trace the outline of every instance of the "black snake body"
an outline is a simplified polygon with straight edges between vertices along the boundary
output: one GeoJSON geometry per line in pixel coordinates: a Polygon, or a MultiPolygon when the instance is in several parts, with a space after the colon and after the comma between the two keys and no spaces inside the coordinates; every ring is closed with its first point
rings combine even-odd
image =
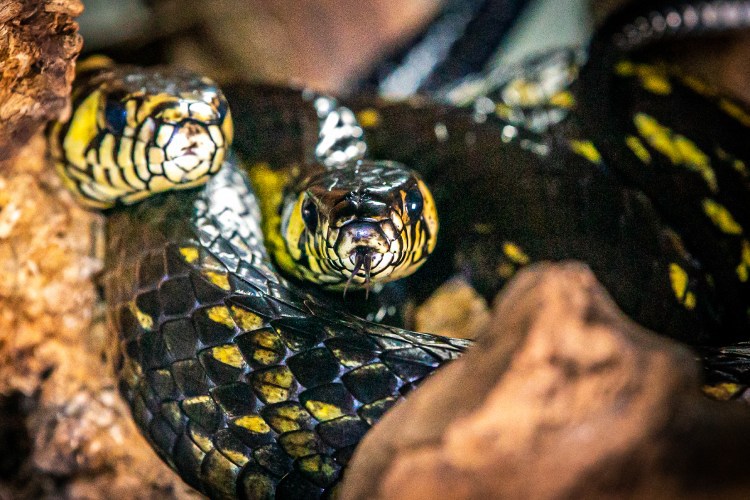
{"type": "MultiPolygon", "coordinates": [[[[587,261],[626,312],[651,329],[696,344],[726,344],[747,339],[750,250],[744,228],[749,227],[746,135],[750,120],[741,107],[678,75],[621,58],[587,70],[564,101],[569,118],[541,134],[528,132],[499,116],[500,106],[483,113],[427,103],[389,103],[357,98],[347,104],[362,116],[372,156],[409,162],[433,188],[444,229],[432,260],[405,285],[418,302],[458,268],[485,296],[493,296],[517,269],[534,260],[575,258],[587,261]],[[597,111],[612,102],[605,121],[597,111]]],[[[289,282],[275,272],[262,244],[254,198],[241,171],[229,164],[203,189],[163,195],[109,214],[106,295],[112,324],[119,333],[122,356],[118,365],[122,390],[140,427],[158,452],[190,484],[211,497],[263,498],[268,497],[305,498],[330,495],[360,438],[388,407],[437,367],[461,353],[467,342],[413,333],[367,322],[345,313],[315,292],[289,282]]],[[[225,89],[237,121],[237,152],[245,163],[265,162],[279,168],[298,158],[313,120],[298,91],[242,85],[225,89]]]]}

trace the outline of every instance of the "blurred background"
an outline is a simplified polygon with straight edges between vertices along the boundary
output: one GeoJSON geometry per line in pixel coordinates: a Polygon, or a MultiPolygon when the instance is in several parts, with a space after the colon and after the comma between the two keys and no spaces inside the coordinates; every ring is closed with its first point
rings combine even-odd
{"type": "MultiPolygon", "coordinates": [[[[409,94],[423,85],[439,85],[430,74],[448,50],[461,50],[470,57],[469,69],[516,62],[529,55],[557,47],[585,44],[593,25],[589,0],[291,0],[87,0],[80,21],[86,53],[104,52],[121,61],[141,64],[178,63],[223,81],[239,79],[304,84],[326,91],[344,92],[355,89],[378,87],[383,94],[409,94]],[[473,46],[456,48],[455,41],[470,28],[482,33],[472,41],[473,46]],[[470,25],[472,17],[484,19],[484,26],[470,25]],[[477,16],[478,9],[491,11],[477,16]],[[408,53],[405,47],[419,47],[408,53]]],[[[442,67],[441,73],[454,77],[468,70],[442,67]]]]}

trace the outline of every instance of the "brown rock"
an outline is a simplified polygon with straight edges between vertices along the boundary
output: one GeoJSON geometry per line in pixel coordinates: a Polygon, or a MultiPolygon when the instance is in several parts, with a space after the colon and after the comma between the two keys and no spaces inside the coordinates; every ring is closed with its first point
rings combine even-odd
{"type": "Polygon", "coordinates": [[[745,472],[750,461],[750,409],[741,404],[710,401],[700,393],[700,370],[692,353],[676,343],[647,332],[622,315],[589,270],[580,264],[534,266],[519,274],[495,308],[492,325],[465,356],[431,378],[418,391],[391,411],[366,437],[355,454],[342,485],[342,498],[477,498],[639,496],[749,496],[750,480],[745,472]]]}
{"type": "Polygon", "coordinates": [[[74,76],[74,62],[83,44],[74,18],[82,12],[83,6],[79,0],[2,0],[0,4],[0,160],[11,158],[22,145],[49,120],[65,116],[69,111],[69,97],[71,84],[74,76]]]}

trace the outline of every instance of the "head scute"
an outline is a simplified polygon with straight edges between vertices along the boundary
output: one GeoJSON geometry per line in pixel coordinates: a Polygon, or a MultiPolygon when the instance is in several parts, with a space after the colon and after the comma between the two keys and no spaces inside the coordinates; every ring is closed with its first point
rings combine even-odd
{"type": "Polygon", "coordinates": [[[120,204],[130,204],[157,193],[175,189],[185,189],[202,185],[222,167],[227,149],[231,144],[233,129],[228,105],[222,93],[210,79],[180,70],[118,67],[99,58],[93,63],[83,63],[75,85],[73,115],[69,122],[55,124],[50,128],[51,149],[59,172],[65,183],[85,205],[96,208],[107,208],[120,204]]]}

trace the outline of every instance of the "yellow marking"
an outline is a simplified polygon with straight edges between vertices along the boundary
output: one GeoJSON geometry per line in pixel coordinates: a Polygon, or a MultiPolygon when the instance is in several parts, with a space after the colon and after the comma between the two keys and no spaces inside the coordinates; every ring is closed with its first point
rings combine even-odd
{"type": "Polygon", "coordinates": [[[721,109],[741,123],[743,125],[750,128],[750,114],[746,110],[736,103],[725,98],[719,100],[719,105],[721,109]]]}
{"type": "Polygon", "coordinates": [[[368,108],[361,111],[357,114],[357,119],[360,125],[364,128],[372,128],[377,127],[380,123],[380,114],[376,109],[372,108],[368,108]]]}
{"type": "Polygon", "coordinates": [[[500,118],[507,120],[512,116],[513,112],[512,108],[507,105],[503,103],[497,103],[495,109],[495,114],[500,118]]]}
{"type": "Polygon", "coordinates": [[[257,362],[266,366],[274,364],[278,361],[278,354],[272,351],[265,349],[256,349],[253,353],[253,359],[257,362]]]}
{"type": "MultiPolygon", "coordinates": [[[[419,180],[418,183],[423,199],[423,217],[430,232],[430,239],[428,242],[428,253],[432,253],[436,245],[439,228],[439,220],[435,202],[431,192],[423,181],[419,180]]],[[[425,263],[423,259],[421,263],[425,263]]],[[[415,267],[412,271],[417,268],[415,267]]]]}
{"type": "Polygon", "coordinates": [[[100,163],[105,169],[118,168],[114,158],[115,140],[114,136],[111,134],[106,134],[102,139],[98,149],[99,151],[99,155],[100,163]]]}
{"type": "Polygon", "coordinates": [[[287,169],[275,171],[267,163],[259,163],[247,168],[250,179],[257,194],[262,215],[262,225],[267,247],[279,266],[287,272],[298,275],[298,267],[288,252],[286,243],[281,234],[281,222],[280,209],[283,202],[283,192],[290,179],[287,169]]]}
{"type": "Polygon", "coordinates": [[[669,270],[671,285],[676,298],[686,309],[693,310],[696,304],[696,298],[694,293],[688,290],[689,278],[687,272],[682,267],[675,263],[671,263],[669,270]]]}
{"type": "Polygon", "coordinates": [[[204,432],[197,426],[191,426],[189,432],[190,436],[193,441],[204,453],[208,453],[215,448],[214,447],[213,443],[208,434],[204,432]]]}
{"type": "Polygon", "coordinates": [[[231,290],[227,274],[211,271],[203,271],[202,274],[212,283],[218,287],[228,291],[231,290]]]}
{"type": "Polygon", "coordinates": [[[153,318],[147,314],[141,311],[133,301],[131,304],[131,310],[136,317],[137,320],[143,329],[148,331],[152,330],[154,322],[153,318]]]}
{"type": "Polygon", "coordinates": [[[233,141],[234,130],[232,113],[230,109],[227,109],[227,112],[223,122],[222,123],[221,128],[224,134],[225,143],[225,147],[228,148],[230,147],[233,141]]]}
{"type": "Polygon", "coordinates": [[[244,359],[241,354],[238,347],[230,344],[231,345],[226,345],[214,347],[211,352],[213,358],[222,363],[237,368],[242,368],[245,364],[244,359]]]}
{"type": "Polygon", "coordinates": [[[716,90],[711,86],[698,78],[688,75],[682,76],[682,81],[686,86],[694,91],[699,94],[708,97],[712,97],[716,95],[716,90]]]}
{"type": "Polygon", "coordinates": [[[671,84],[665,76],[657,73],[645,72],[641,77],[641,81],[644,88],[656,94],[663,95],[668,95],[672,89],[671,84]]]}
{"type": "Polygon", "coordinates": [[[530,259],[528,255],[524,253],[520,247],[514,243],[510,242],[504,242],[503,245],[503,251],[507,257],[517,264],[521,265],[525,265],[529,263],[530,259]]]}
{"type": "Polygon", "coordinates": [[[85,168],[86,163],[85,156],[87,148],[98,132],[97,125],[97,118],[101,96],[101,91],[94,91],[87,97],[83,101],[76,109],[73,114],[70,125],[62,145],[68,161],[81,169],[85,168]]]}
{"type": "Polygon", "coordinates": [[[114,66],[114,61],[108,57],[103,55],[94,55],[87,57],[82,61],[77,62],[76,67],[76,73],[80,75],[82,73],[94,70],[106,68],[114,66]]]}
{"type": "Polygon", "coordinates": [[[234,421],[234,424],[238,426],[248,430],[254,433],[263,434],[267,433],[271,431],[270,427],[261,416],[257,415],[248,415],[240,418],[234,421]]]}
{"type": "Polygon", "coordinates": [[[729,210],[719,203],[709,198],[705,198],[703,201],[703,208],[704,212],[711,220],[715,226],[723,232],[727,234],[739,235],[743,232],[742,228],[733,217],[729,210]]]}
{"type": "Polygon", "coordinates": [[[285,452],[294,458],[298,458],[315,453],[316,442],[314,434],[310,431],[298,431],[282,436],[281,444],[285,452]]]}
{"type": "Polygon", "coordinates": [[[549,103],[554,106],[556,106],[567,109],[572,109],[575,105],[575,99],[573,95],[568,91],[562,91],[555,94],[549,99],[549,103]]]}
{"type": "MultiPolygon", "coordinates": [[[[226,448],[219,448],[220,453],[223,455],[235,464],[241,467],[247,464],[251,460],[241,452],[236,451],[226,448]]],[[[257,498],[255,497],[249,497],[252,498],[257,498]]]]}
{"type": "Polygon", "coordinates": [[[750,244],[747,240],[743,239],[742,244],[741,262],[736,269],[737,274],[741,282],[747,282],[750,277],[750,244]]]}
{"type": "Polygon", "coordinates": [[[570,144],[572,151],[582,156],[588,160],[593,163],[600,163],[602,160],[601,154],[599,152],[591,141],[587,141],[571,140],[570,144]]]}
{"type": "MultiPolygon", "coordinates": [[[[293,206],[289,215],[286,228],[282,228],[285,234],[287,245],[287,251],[294,260],[299,260],[303,254],[299,246],[299,242],[306,227],[301,215],[301,208],[306,196],[304,193],[299,195],[297,200],[293,206]]],[[[311,263],[316,261],[311,259],[311,263]]],[[[318,272],[314,268],[313,272],[318,272]]],[[[309,251],[308,255],[312,255],[309,251]]]]}
{"type": "Polygon", "coordinates": [[[294,382],[294,377],[290,369],[285,366],[279,366],[262,372],[258,380],[259,380],[266,384],[272,384],[279,387],[286,388],[291,387],[294,382]]]}
{"type": "Polygon", "coordinates": [[[731,399],[738,394],[738,392],[744,387],[738,384],[727,382],[723,382],[715,385],[704,385],[702,389],[705,394],[713,399],[721,401],[726,401],[731,399]]]}
{"type": "Polygon", "coordinates": [[[718,191],[718,185],[715,173],[711,166],[709,157],[702,152],[693,142],[681,135],[674,135],[674,143],[681,156],[683,162],[689,169],[699,172],[713,193],[718,191]]]}
{"type": "Polygon", "coordinates": [[[633,63],[624,59],[616,64],[615,69],[616,74],[623,76],[631,76],[635,74],[635,67],[633,63]]]}
{"type": "Polygon", "coordinates": [[[293,431],[302,429],[298,422],[307,416],[307,412],[303,409],[295,405],[278,408],[276,414],[269,418],[270,424],[277,432],[282,433],[293,431]]]}
{"type": "Polygon", "coordinates": [[[332,476],[336,471],[330,462],[323,460],[320,455],[309,456],[301,458],[298,462],[301,469],[311,473],[320,473],[327,477],[332,476]]]}
{"type": "Polygon", "coordinates": [[[643,88],[653,93],[660,95],[667,95],[671,92],[672,87],[664,71],[660,68],[651,65],[643,64],[634,64],[629,61],[622,61],[616,65],[615,70],[616,74],[626,77],[633,76],[637,76],[640,81],[643,88]]]}
{"type": "Polygon", "coordinates": [[[692,141],[681,135],[673,133],[669,128],[662,125],[654,118],[644,113],[637,113],[634,118],[634,123],[641,136],[655,149],[669,158],[672,163],[677,166],[682,166],[701,175],[711,191],[716,192],[718,188],[715,172],[711,166],[710,158],[697,147],[692,141]]]}
{"type": "Polygon", "coordinates": [[[318,401],[310,400],[306,402],[305,406],[310,413],[320,422],[331,420],[342,416],[345,414],[338,407],[329,403],[318,401]]]}
{"type": "Polygon", "coordinates": [[[198,259],[200,254],[198,249],[194,247],[181,247],[179,251],[182,255],[187,263],[194,263],[198,259]]]}
{"type": "Polygon", "coordinates": [[[244,331],[249,331],[256,330],[264,325],[264,319],[256,314],[233,305],[231,308],[231,312],[237,325],[244,331]]]}
{"type": "Polygon", "coordinates": [[[207,311],[209,319],[215,322],[226,326],[231,329],[234,329],[235,324],[230,315],[227,307],[223,306],[215,306],[208,309],[207,311]]]}
{"type": "Polygon", "coordinates": [[[626,144],[636,156],[638,158],[644,163],[651,163],[652,160],[651,155],[647,149],[637,137],[630,135],[626,137],[626,144]]]}

